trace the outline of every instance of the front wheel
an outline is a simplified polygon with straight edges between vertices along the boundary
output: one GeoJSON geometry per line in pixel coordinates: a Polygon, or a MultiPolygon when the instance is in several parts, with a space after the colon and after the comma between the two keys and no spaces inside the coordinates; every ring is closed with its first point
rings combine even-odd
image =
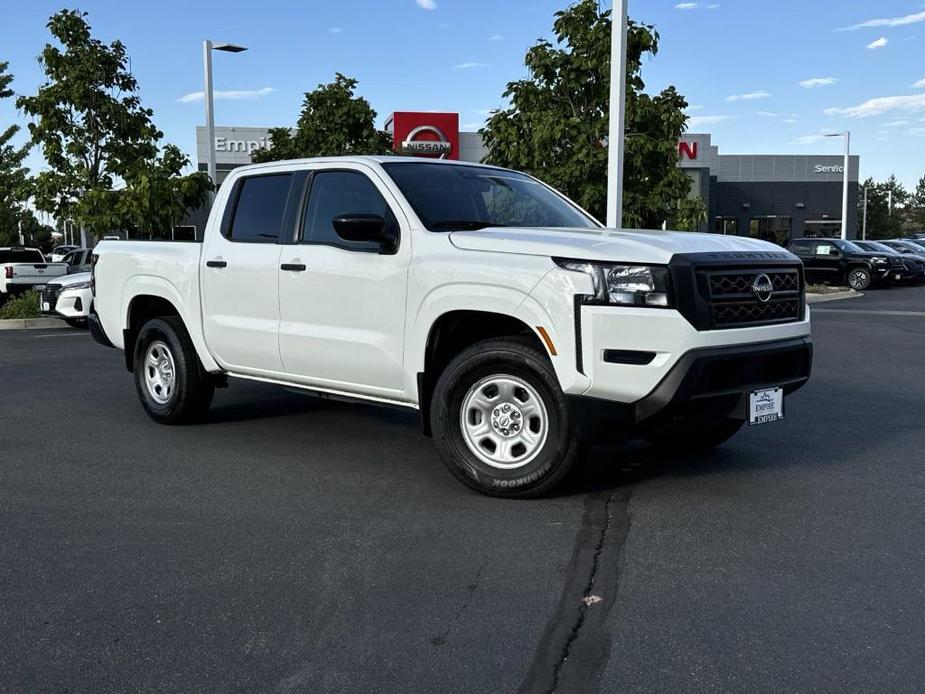
{"type": "Polygon", "coordinates": [[[848,283],[851,288],[857,291],[867,290],[871,286],[872,279],[870,271],[862,267],[850,269],[848,273],[848,283]]]}
{"type": "Polygon", "coordinates": [[[136,339],[134,357],[134,374],[137,390],[143,406],[148,415],[157,422],[165,424],[181,424],[197,421],[205,415],[213,398],[214,386],[203,368],[190,338],[180,318],[176,316],[166,316],[148,321],[140,330],[136,339]]]}
{"type": "Polygon", "coordinates": [[[564,479],[577,461],[579,446],[566,401],[547,356],[526,339],[503,338],[483,341],[465,350],[450,362],[438,379],[432,399],[431,418],[436,445],[450,472],[467,486],[488,495],[515,498],[533,498],[549,492],[564,479]]]}

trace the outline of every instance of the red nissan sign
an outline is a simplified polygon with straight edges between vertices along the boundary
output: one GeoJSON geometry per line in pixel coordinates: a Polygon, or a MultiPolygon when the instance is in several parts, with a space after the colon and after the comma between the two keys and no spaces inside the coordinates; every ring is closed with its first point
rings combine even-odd
{"type": "Polygon", "coordinates": [[[433,158],[459,160],[459,113],[403,112],[395,112],[387,124],[387,129],[391,129],[393,137],[393,149],[400,154],[433,158]]]}

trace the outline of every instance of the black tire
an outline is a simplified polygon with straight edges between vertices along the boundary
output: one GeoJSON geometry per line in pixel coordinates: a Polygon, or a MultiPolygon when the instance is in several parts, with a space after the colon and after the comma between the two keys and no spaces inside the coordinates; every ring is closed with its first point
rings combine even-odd
{"type": "MultiPolygon", "coordinates": [[[[441,373],[434,389],[431,407],[431,424],[437,448],[451,473],[468,487],[487,495],[511,498],[534,498],[548,493],[564,480],[578,459],[580,447],[565,397],[547,356],[527,339],[513,337],[486,340],[469,347],[454,358],[441,373]],[[509,378],[526,384],[534,391],[531,395],[521,388],[520,392],[543,403],[534,420],[545,414],[545,438],[537,441],[533,453],[523,455],[524,463],[514,462],[518,467],[503,469],[492,465],[479,458],[467,442],[461,415],[464,399],[477,385],[493,378],[509,378]]],[[[528,423],[526,416],[522,421],[527,429],[528,423]]]]}
{"type": "Polygon", "coordinates": [[[724,443],[734,436],[744,426],[744,420],[721,418],[671,423],[647,433],[644,438],[652,446],[659,449],[679,452],[684,451],[703,451],[710,450],[724,443]]]}
{"type": "Polygon", "coordinates": [[[872,276],[869,270],[864,267],[855,267],[849,269],[847,273],[847,283],[850,288],[859,291],[867,290],[872,284],[872,276]]]}
{"type": "Polygon", "coordinates": [[[214,385],[203,368],[187,331],[180,318],[176,316],[167,316],[150,320],[142,326],[137,336],[134,349],[134,377],[139,397],[146,412],[156,422],[164,424],[182,424],[200,421],[209,409],[214,393],[214,385]],[[160,394],[165,401],[160,403],[147,384],[146,375],[152,373],[145,361],[150,348],[156,344],[164,345],[173,363],[171,386],[168,390],[162,390],[160,394]]]}

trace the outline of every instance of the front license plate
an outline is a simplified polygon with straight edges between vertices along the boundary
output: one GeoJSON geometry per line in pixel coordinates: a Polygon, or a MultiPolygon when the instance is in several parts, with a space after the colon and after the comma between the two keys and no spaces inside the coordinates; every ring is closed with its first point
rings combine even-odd
{"type": "Polygon", "coordinates": [[[755,425],[777,421],[784,418],[784,395],[782,387],[754,391],[749,394],[749,425],[755,425]]]}
{"type": "Polygon", "coordinates": [[[50,306],[48,302],[43,302],[42,305],[42,310],[45,311],[50,311],[50,306]]]}
{"type": "Polygon", "coordinates": [[[901,279],[901,275],[900,274],[896,274],[895,276],[895,280],[898,281],[902,280],[901,279]]]}

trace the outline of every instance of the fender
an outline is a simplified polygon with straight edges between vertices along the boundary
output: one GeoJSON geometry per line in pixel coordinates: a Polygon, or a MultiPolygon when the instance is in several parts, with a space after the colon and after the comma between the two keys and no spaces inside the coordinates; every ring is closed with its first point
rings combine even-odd
{"type": "MultiPolygon", "coordinates": [[[[176,309],[188,332],[204,369],[209,372],[218,372],[222,371],[208,349],[203,334],[199,311],[200,294],[198,284],[184,295],[173,283],[163,277],[139,274],[127,278],[123,287],[121,308],[122,322],[121,330],[129,329],[129,311],[133,300],[141,295],[155,296],[167,301],[176,309]]],[[[128,345],[123,345],[124,350],[128,353],[128,345]]]]}

